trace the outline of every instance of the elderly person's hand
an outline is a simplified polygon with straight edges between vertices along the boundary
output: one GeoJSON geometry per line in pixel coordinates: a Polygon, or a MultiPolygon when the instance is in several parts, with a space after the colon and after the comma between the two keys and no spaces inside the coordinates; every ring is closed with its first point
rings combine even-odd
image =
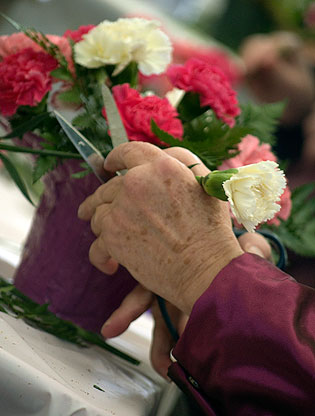
{"type": "Polygon", "coordinates": [[[302,41],[295,34],[287,32],[275,32],[270,34],[254,35],[249,36],[244,42],[240,50],[240,54],[244,62],[246,74],[245,79],[250,90],[258,101],[268,103],[287,99],[287,105],[283,117],[283,123],[287,125],[298,124],[308,112],[314,100],[315,88],[313,75],[310,62],[307,56],[304,52],[302,41]]]}
{"type": "MultiPolygon", "coordinates": [[[[117,336],[124,332],[132,322],[148,309],[150,308],[154,317],[155,323],[151,348],[151,362],[156,371],[164,377],[167,377],[167,370],[170,364],[170,352],[175,343],[165,323],[160,311],[155,297],[152,292],[146,289],[139,284],[133,291],[128,294],[120,306],[105,323],[102,329],[102,333],[105,338],[109,338],[117,336]]],[[[240,246],[245,251],[257,254],[267,259],[270,258],[271,253],[270,246],[261,235],[254,233],[245,233],[239,239],[240,246]]],[[[169,155],[179,160],[187,166],[199,162],[198,168],[193,168],[196,174],[206,174],[208,171],[199,160],[196,160],[194,155],[185,149],[181,148],[171,148],[164,151],[169,155]]],[[[174,326],[180,335],[183,331],[189,316],[168,302],[167,305],[168,313],[174,326]]]]}
{"type": "Polygon", "coordinates": [[[189,314],[195,302],[208,287],[218,272],[234,258],[243,253],[233,233],[227,204],[220,200],[207,196],[195,179],[195,174],[204,175],[209,171],[201,164],[190,169],[184,164],[160,149],[147,143],[135,142],[121,145],[112,151],[106,159],[105,168],[113,172],[123,169],[128,169],[126,176],[118,176],[103,185],[80,206],[79,213],[80,218],[91,221],[92,230],[97,237],[90,250],[90,261],[104,273],[113,273],[120,262],[142,286],[166,299],[184,313],[189,314]]]}

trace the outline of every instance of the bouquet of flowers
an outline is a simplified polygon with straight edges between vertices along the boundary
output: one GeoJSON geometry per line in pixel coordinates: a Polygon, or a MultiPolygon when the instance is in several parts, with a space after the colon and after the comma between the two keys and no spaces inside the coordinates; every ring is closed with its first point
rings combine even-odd
{"type": "MultiPolygon", "coordinates": [[[[0,150],[31,153],[36,155],[32,180],[38,180],[66,159],[80,158],[60,127],[51,110],[55,108],[61,110],[71,108],[75,114],[71,122],[106,156],[112,145],[101,94],[101,84],[106,83],[111,89],[130,141],[147,141],[162,148],[170,146],[185,147],[197,155],[213,172],[207,177],[198,179],[207,193],[230,202],[231,214],[236,226],[243,226],[250,231],[263,222],[262,227],[268,227],[281,236],[288,247],[300,253],[315,257],[314,230],[314,204],[305,202],[313,187],[307,186],[292,195],[270,149],[274,139],[273,134],[284,105],[280,103],[260,106],[250,103],[240,104],[223,65],[193,56],[180,64],[172,64],[172,45],[170,39],[160,28],[158,22],[141,18],[123,18],[114,22],[104,21],[98,25],[82,26],[74,31],[67,30],[62,37],[40,33],[33,29],[24,28],[9,19],[19,32],[10,36],[0,36],[0,115],[9,132],[0,139],[0,150]],[[167,76],[171,89],[163,97],[145,89],[145,77],[167,76]],[[23,146],[23,136],[30,132],[36,135],[38,141],[32,148],[23,146]],[[299,211],[303,206],[304,214],[298,222],[290,213],[299,211]]],[[[30,199],[22,179],[6,154],[0,152],[0,158],[23,193],[30,199]]],[[[82,177],[91,173],[87,165],[82,162],[82,169],[75,173],[74,177],[82,177]]]]}

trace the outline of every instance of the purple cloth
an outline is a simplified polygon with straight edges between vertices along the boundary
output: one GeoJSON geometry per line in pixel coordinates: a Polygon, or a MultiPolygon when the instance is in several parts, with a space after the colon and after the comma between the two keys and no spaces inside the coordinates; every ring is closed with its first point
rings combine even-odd
{"type": "Polygon", "coordinates": [[[174,349],[173,354],[177,361],[170,366],[169,375],[200,407],[206,415],[315,415],[315,292],[312,288],[299,284],[291,277],[255,255],[245,254],[233,261],[220,272],[205,293],[199,298],[194,307],[185,331],[174,349]]]}
{"type": "Polygon", "coordinates": [[[125,297],[137,284],[127,270],[122,267],[113,275],[106,275],[95,268],[89,261],[89,248],[95,238],[91,231],[89,223],[78,219],[77,212],[80,203],[99,186],[99,182],[95,176],[91,174],[81,179],[72,179],[71,174],[81,169],[78,161],[67,161],[56,169],[45,176],[45,189],[36,212],[31,229],[24,248],[22,260],[16,272],[14,281],[17,288],[35,301],[41,304],[49,303],[49,309],[63,319],[69,320],[88,330],[99,332],[103,323],[120,304],[125,297]]]}

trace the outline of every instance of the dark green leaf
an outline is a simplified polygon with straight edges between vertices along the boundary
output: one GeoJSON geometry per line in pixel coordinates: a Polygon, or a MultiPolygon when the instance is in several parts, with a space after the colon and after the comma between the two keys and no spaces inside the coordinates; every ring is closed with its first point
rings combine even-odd
{"type": "Polygon", "coordinates": [[[189,92],[184,95],[177,108],[177,110],[180,116],[180,119],[186,122],[190,121],[204,113],[208,108],[205,107],[201,108],[199,94],[189,92]]]}
{"type": "Polygon", "coordinates": [[[33,131],[34,129],[50,117],[49,113],[45,112],[37,115],[22,123],[15,127],[10,133],[3,137],[1,138],[3,139],[7,139],[19,137],[20,139],[27,132],[33,131]]]}
{"type": "MultiPolygon", "coordinates": [[[[270,227],[276,235],[277,234],[284,244],[290,249],[301,256],[310,257],[315,257],[315,183],[309,183],[296,188],[292,193],[292,207],[290,216],[286,221],[282,221],[279,227],[274,226],[270,227]]],[[[268,225],[263,227],[268,228],[268,225]]]]}
{"type": "Polygon", "coordinates": [[[20,176],[17,170],[10,160],[2,153],[0,151],[0,158],[11,177],[22,193],[31,204],[34,205],[30,197],[26,186],[24,182],[20,176]]]}
{"type": "Polygon", "coordinates": [[[0,278],[0,310],[11,315],[13,314],[16,318],[20,318],[36,328],[43,330],[59,338],[83,347],[87,347],[90,345],[96,345],[135,365],[140,365],[139,361],[110,345],[105,342],[100,335],[87,331],[68,321],[61,319],[48,310],[49,304],[40,305],[35,302],[16,289],[13,285],[0,278]]]}
{"type": "Polygon", "coordinates": [[[37,182],[43,175],[52,170],[57,166],[58,160],[56,157],[50,156],[39,156],[36,161],[35,166],[33,172],[33,183],[37,182]]]}

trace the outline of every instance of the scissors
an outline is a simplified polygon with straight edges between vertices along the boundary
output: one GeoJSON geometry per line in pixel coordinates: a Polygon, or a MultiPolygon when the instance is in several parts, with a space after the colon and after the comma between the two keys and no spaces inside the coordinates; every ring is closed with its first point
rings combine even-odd
{"type": "MultiPolygon", "coordinates": [[[[105,170],[103,166],[105,159],[99,150],[81,133],[74,127],[58,112],[54,111],[57,120],[65,133],[82,157],[92,170],[101,183],[105,183],[114,176],[114,174],[105,170]]],[[[111,133],[111,137],[113,148],[121,144],[129,141],[115,102],[109,89],[104,83],[101,88],[103,100],[106,111],[108,123],[111,133]]],[[[278,258],[277,267],[284,269],[286,264],[287,256],[285,247],[276,235],[266,230],[259,230],[257,231],[267,238],[278,253],[278,258]]],[[[176,342],[179,338],[178,334],[169,317],[164,299],[158,296],[157,299],[161,313],[167,327],[176,342]]],[[[246,231],[234,229],[234,233],[238,237],[246,231]]],[[[116,171],[116,175],[124,175],[128,170],[116,171]]]]}

